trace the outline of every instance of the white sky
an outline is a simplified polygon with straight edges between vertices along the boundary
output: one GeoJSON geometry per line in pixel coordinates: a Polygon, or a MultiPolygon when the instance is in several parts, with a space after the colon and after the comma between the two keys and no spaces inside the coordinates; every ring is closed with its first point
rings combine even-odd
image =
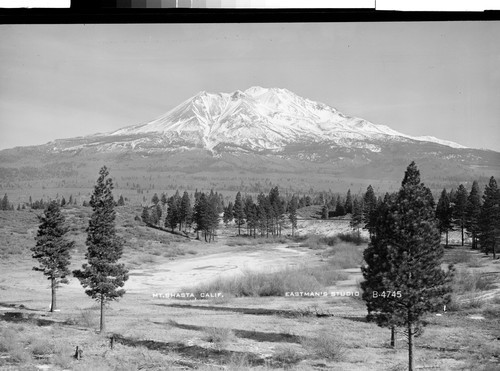
{"type": "Polygon", "coordinates": [[[0,149],[45,143],[51,140],[104,132],[152,120],[202,90],[213,92],[229,92],[254,86],[286,88],[304,97],[326,103],[346,114],[364,118],[376,124],[383,124],[409,135],[430,135],[476,148],[500,149],[500,22],[455,22],[255,24],[79,25],[0,25],[0,149]]]}

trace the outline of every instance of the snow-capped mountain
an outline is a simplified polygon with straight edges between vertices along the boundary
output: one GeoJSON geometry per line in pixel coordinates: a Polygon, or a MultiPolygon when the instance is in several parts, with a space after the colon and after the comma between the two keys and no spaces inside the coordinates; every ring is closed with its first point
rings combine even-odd
{"type": "Polygon", "coordinates": [[[414,140],[437,143],[455,148],[466,148],[459,144],[430,137],[414,137],[400,133],[384,125],[376,125],[365,120],[345,115],[330,106],[300,97],[285,89],[252,87],[244,91],[237,91],[230,93],[212,93],[202,92],[187,100],[160,117],[148,123],[124,128],[108,134],[112,137],[119,138],[146,134],[154,136],[147,141],[142,138],[129,144],[133,146],[143,146],[150,143],[191,146],[211,150],[222,144],[256,151],[263,150],[281,151],[287,144],[300,142],[319,143],[328,142],[333,145],[342,147],[367,148],[374,151],[379,151],[380,147],[371,142],[388,142],[414,140]]]}
{"type": "Polygon", "coordinates": [[[327,105],[300,97],[285,89],[252,87],[246,90],[229,93],[213,93],[201,92],[152,121],[111,132],[67,139],[58,139],[41,146],[19,147],[0,151],[0,181],[11,184],[36,179],[62,179],[61,183],[71,176],[73,186],[93,184],[97,165],[106,164],[136,185],[142,179],[164,179],[157,186],[178,182],[205,187],[207,182],[227,187],[242,174],[246,174],[256,186],[271,179],[294,188],[330,187],[332,179],[360,184],[370,181],[397,184],[406,166],[414,160],[433,182],[440,188],[444,179],[466,179],[500,173],[500,152],[466,148],[456,143],[428,136],[414,137],[396,131],[386,126],[374,124],[363,119],[346,115],[327,105]],[[170,175],[176,179],[170,182],[170,175]]]}

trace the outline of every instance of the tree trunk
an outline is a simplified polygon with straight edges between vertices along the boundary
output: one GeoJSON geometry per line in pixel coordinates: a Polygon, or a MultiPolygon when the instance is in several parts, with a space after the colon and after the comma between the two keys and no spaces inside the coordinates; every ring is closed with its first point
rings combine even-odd
{"type": "Polygon", "coordinates": [[[464,227],[462,223],[461,228],[461,245],[464,246],[464,227]]]}
{"type": "Polygon", "coordinates": [[[391,341],[390,345],[393,349],[395,346],[395,328],[393,325],[391,328],[391,341]]]}
{"type": "Polygon", "coordinates": [[[51,278],[51,294],[52,292],[51,303],[50,312],[54,312],[56,309],[56,285],[55,278],[51,278]]]}
{"type": "Polygon", "coordinates": [[[492,248],[493,252],[493,259],[496,259],[496,242],[494,239],[492,248]]]}
{"type": "Polygon", "coordinates": [[[445,246],[448,247],[448,230],[446,230],[446,242],[445,246]]]}
{"type": "Polygon", "coordinates": [[[105,332],[105,304],[104,297],[101,293],[101,297],[100,299],[101,303],[100,307],[101,311],[100,320],[100,332],[101,334],[105,332]]]}
{"type": "Polygon", "coordinates": [[[414,370],[413,359],[413,343],[412,338],[413,334],[412,331],[412,327],[411,323],[408,323],[408,362],[409,360],[408,369],[409,371],[413,371],[414,370]]]}

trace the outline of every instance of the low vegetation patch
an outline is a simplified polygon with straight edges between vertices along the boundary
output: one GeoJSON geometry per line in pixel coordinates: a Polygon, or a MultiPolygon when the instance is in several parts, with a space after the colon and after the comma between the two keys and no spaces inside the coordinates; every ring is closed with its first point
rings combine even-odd
{"type": "Polygon", "coordinates": [[[453,283],[453,292],[460,294],[489,290],[495,288],[495,277],[492,275],[487,275],[481,274],[475,271],[462,269],[455,272],[453,283]]]}
{"type": "Polygon", "coordinates": [[[333,267],[337,269],[355,268],[360,267],[363,263],[363,254],[364,246],[358,246],[348,243],[343,242],[329,248],[324,252],[323,256],[329,258],[328,263],[333,267]]]}
{"type": "Polygon", "coordinates": [[[460,248],[452,249],[446,252],[444,260],[447,262],[454,264],[463,264],[469,267],[481,267],[483,264],[479,257],[473,252],[468,249],[460,248]]]}
{"type": "Polygon", "coordinates": [[[220,346],[225,344],[229,342],[235,338],[234,334],[232,330],[228,328],[218,327],[206,327],[205,330],[206,337],[206,341],[213,343],[220,346]]]}
{"type": "Polygon", "coordinates": [[[358,246],[364,243],[368,243],[369,241],[367,238],[362,236],[356,232],[353,232],[349,233],[341,233],[337,234],[337,238],[341,241],[351,243],[353,243],[358,246]]]}
{"type": "Polygon", "coordinates": [[[319,337],[309,338],[302,338],[301,343],[307,350],[317,358],[328,359],[339,362],[343,360],[346,352],[346,348],[340,340],[335,336],[326,332],[322,332],[319,337]]]}
{"type": "Polygon", "coordinates": [[[286,268],[282,270],[271,272],[246,271],[242,274],[236,276],[226,277],[220,277],[206,284],[198,286],[189,290],[197,295],[208,292],[220,292],[224,294],[229,294],[237,297],[252,296],[284,296],[286,292],[309,292],[322,291],[326,286],[330,286],[341,280],[345,279],[349,276],[344,272],[339,271],[334,267],[325,264],[320,266],[311,267],[307,266],[294,268],[286,268]]]}
{"type": "Polygon", "coordinates": [[[281,345],[276,348],[273,358],[276,362],[286,367],[287,366],[295,364],[301,361],[305,357],[299,353],[296,348],[290,345],[281,345]]]}

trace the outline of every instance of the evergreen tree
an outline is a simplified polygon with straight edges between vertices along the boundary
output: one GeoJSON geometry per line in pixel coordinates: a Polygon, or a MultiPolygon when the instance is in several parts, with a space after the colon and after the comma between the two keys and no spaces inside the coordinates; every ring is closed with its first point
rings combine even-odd
{"type": "Polygon", "coordinates": [[[233,206],[232,202],[229,202],[227,206],[224,210],[223,219],[224,224],[227,226],[233,219],[233,206]]]}
{"type": "Polygon", "coordinates": [[[296,196],[293,196],[290,202],[289,207],[289,219],[291,223],[292,229],[292,236],[294,236],[295,229],[297,228],[297,217],[298,201],[296,196]]]}
{"type": "Polygon", "coordinates": [[[238,235],[242,234],[241,233],[240,231],[241,227],[245,222],[244,206],[240,192],[238,192],[235,199],[233,210],[233,214],[235,222],[238,227],[238,235]]]}
{"type": "Polygon", "coordinates": [[[244,212],[246,217],[246,222],[248,230],[249,235],[251,236],[253,231],[254,238],[256,238],[256,229],[258,225],[258,221],[257,206],[255,205],[251,196],[248,196],[245,200],[244,212]]]}
{"type": "Polygon", "coordinates": [[[157,194],[158,193],[154,193],[154,194],[151,201],[155,206],[160,202],[160,200],[157,194]]]}
{"type": "Polygon", "coordinates": [[[321,210],[321,219],[329,219],[329,210],[327,205],[326,204],[324,205],[323,206],[321,210]]]}
{"type": "Polygon", "coordinates": [[[73,197],[71,194],[68,201],[69,206],[70,205],[74,204],[73,203],[73,197]]]}
{"type": "Polygon", "coordinates": [[[7,194],[4,194],[4,196],[0,203],[0,209],[3,210],[8,210],[10,209],[10,205],[7,194]]]}
{"type": "Polygon", "coordinates": [[[74,276],[79,279],[87,294],[100,303],[101,314],[100,319],[100,330],[102,334],[105,330],[105,304],[124,296],[125,290],[120,289],[128,278],[128,272],[124,265],[118,263],[123,251],[123,241],[116,235],[114,201],[112,193],[113,181],[108,177],[109,173],[105,166],[100,169],[99,176],[90,201],[93,212],[87,230],[87,237],[86,244],[88,248],[85,257],[89,263],[83,264],[82,269],[73,271],[74,276]]]}
{"type": "Polygon", "coordinates": [[[350,223],[351,228],[355,230],[357,230],[358,238],[360,238],[360,229],[362,225],[363,221],[363,208],[362,201],[360,200],[356,197],[353,202],[352,213],[352,215],[350,223]]]}
{"type": "Polygon", "coordinates": [[[173,196],[169,198],[167,203],[168,207],[165,222],[165,227],[170,228],[172,232],[176,229],[177,225],[180,225],[181,220],[180,217],[180,212],[181,198],[178,191],[173,196]]]}
{"type": "Polygon", "coordinates": [[[32,269],[41,272],[50,280],[52,297],[50,311],[56,310],[56,291],[60,284],[67,284],[69,280],[65,277],[70,273],[69,269],[70,261],[70,251],[75,242],[66,240],[65,236],[69,229],[65,224],[65,219],[59,208],[57,202],[53,200],[44,211],[44,215],[38,217],[41,223],[38,229],[37,236],[35,237],[36,245],[31,248],[33,258],[38,260],[39,266],[32,269]]]}
{"type": "Polygon", "coordinates": [[[143,212],[142,210],[141,218],[144,223],[149,224],[150,222],[150,217],[148,209],[148,207],[143,207],[143,212]]]}
{"type": "Polygon", "coordinates": [[[467,204],[468,194],[466,188],[461,184],[460,184],[452,200],[452,205],[453,203],[452,209],[453,223],[456,227],[460,228],[461,234],[461,245],[464,246],[464,231],[466,223],[467,209],[467,204]]]}
{"type": "Polygon", "coordinates": [[[165,193],[162,193],[161,196],[161,201],[162,207],[166,207],[165,206],[167,203],[168,202],[167,197],[165,193]]]}
{"type": "Polygon", "coordinates": [[[465,225],[467,232],[471,235],[472,241],[472,249],[477,249],[477,242],[479,231],[479,221],[481,210],[481,198],[478,183],[477,181],[474,181],[470,192],[467,200],[466,221],[465,225]]]}
{"type": "Polygon", "coordinates": [[[117,206],[124,206],[125,202],[123,197],[121,194],[117,203],[117,206]]]}
{"type": "Polygon", "coordinates": [[[276,187],[272,188],[269,194],[269,201],[272,209],[273,227],[272,231],[273,235],[277,235],[281,236],[281,231],[284,220],[284,215],[285,209],[283,201],[279,194],[279,189],[277,185],[276,187]]]}
{"type": "Polygon", "coordinates": [[[344,205],[342,203],[340,197],[338,197],[337,200],[336,206],[334,214],[336,215],[334,216],[343,216],[346,214],[344,205]]]}
{"type": "Polygon", "coordinates": [[[383,219],[381,231],[376,231],[374,239],[380,249],[372,254],[383,268],[373,266],[373,258],[370,262],[370,256],[366,256],[368,267],[363,269],[365,281],[362,286],[367,290],[362,297],[373,296],[367,303],[370,317],[375,318],[379,324],[391,326],[402,326],[406,328],[408,340],[409,370],[413,371],[413,337],[417,331],[421,331],[421,319],[427,313],[439,310],[450,300],[452,267],[446,272],[441,269],[444,250],[440,243],[440,236],[435,217],[434,202],[431,191],[420,180],[420,173],[413,161],[407,169],[400,189],[394,202],[390,204],[387,213],[383,219]],[[384,255],[385,264],[380,259],[380,255],[384,255]],[[373,277],[370,268],[376,270],[373,277]],[[386,292],[390,292],[389,299],[386,292]]]}
{"type": "Polygon", "coordinates": [[[205,231],[205,241],[206,239],[206,230],[209,228],[208,223],[208,204],[207,199],[205,193],[199,193],[195,192],[195,203],[193,219],[196,225],[197,238],[199,239],[199,231],[205,231]]]}
{"type": "Polygon", "coordinates": [[[349,214],[353,212],[353,202],[350,189],[348,189],[344,206],[344,212],[347,214],[349,214]]]}
{"type": "Polygon", "coordinates": [[[189,195],[186,190],[184,192],[180,202],[179,216],[181,225],[183,225],[185,230],[187,227],[191,222],[192,216],[192,212],[191,201],[189,195]]]}
{"type": "Polygon", "coordinates": [[[217,230],[220,220],[220,216],[218,207],[219,203],[219,199],[218,195],[211,193],[208,198],[207,221],[207,233],[209,238],[209,242],[214,240],[216,235],[217,230]]]}
{"type": "Polygon", "coordinates": [[[452,209],[450,199],[448,194],[445,189],[443,189],[436,208],[436,217],[439,231],[446,234],[446,242],[445,247],[448,247],[448,233],[452,228],[452,209]]]}
{"type": "Polygon", "coordinates": [[[61,202],[61,207],[64,207],[66,205],[66,201],[64,197],[62,197],[61,202]]]}
{"type": "Polygon", "coordinates": [[[370,210],[371,216],[371,227],[370,242],[364,253],[364,260],[367,264],[361,268],[365,281],[361,282],[361,287],[363,291],[362,297],[366,304],[368,313],[367,319],[370,321],[375,321],[379,326],[391,328],[391,346],[395,347],[395,327],[398,322],[396,317],[393,318],[394,302],[396,299],[391,295],[385,295],[382,299],[379,294],[390,290],[386,277],[389,275],[392,268],[389,259],[389,242],[391,235],[391,211],[396,195],[390,195],[387,193],[383,201],[375,205],[374,209],[370,210]]]}
{"type": "Polygon", "coordinates": [[[374,227],[374,212],[377,207],[377,199],[374,193],[373,189],[371,185],[369,185],[365,194],[363,198],[363,215],[364,229],[368,230],[370,237],[372,235],[374,227]]]}
{"type": "Polygon", "coordinates": [[[498,243],[500,235],[500,193],[495,178],[492,176],[489,181],[488,185],[485,186],[485,191],[483,194],[483,202],[479,219],[479,240],[482,252],[489,254],[491,251],[493,254],[493,259],[496,259],[496,247],[498,243]]]}

